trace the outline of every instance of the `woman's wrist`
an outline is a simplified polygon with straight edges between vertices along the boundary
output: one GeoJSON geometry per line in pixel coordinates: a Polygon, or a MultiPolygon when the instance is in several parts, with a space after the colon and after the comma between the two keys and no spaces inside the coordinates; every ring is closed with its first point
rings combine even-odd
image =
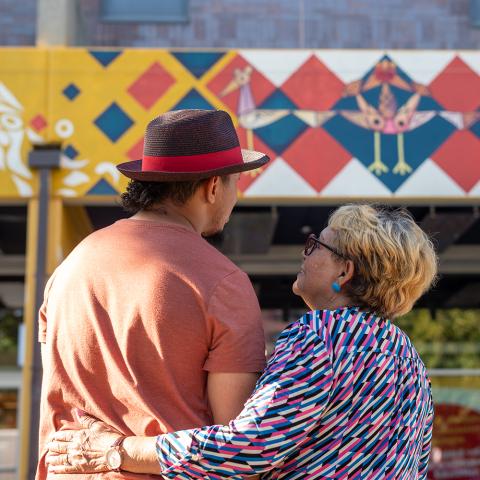
{"type": "Polygon", "coordinates": [[[148,437],[133,436],[125,438],[122,445],[124,456],[121,468],[123,470],[135,473],[161,474],[161,471],[156,450],[156,441],[157,437],[148,437]]]}

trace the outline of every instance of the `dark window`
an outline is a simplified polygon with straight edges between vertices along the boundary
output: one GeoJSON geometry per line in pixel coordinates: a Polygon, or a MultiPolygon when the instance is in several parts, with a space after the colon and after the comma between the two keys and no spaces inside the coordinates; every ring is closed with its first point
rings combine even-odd
{"type": "Polygon", "coordinates": [[[102,0],[102,21],[123,22],[188,22],[188,0],[138,0],[134,1],[128,0],[102,0]]]}

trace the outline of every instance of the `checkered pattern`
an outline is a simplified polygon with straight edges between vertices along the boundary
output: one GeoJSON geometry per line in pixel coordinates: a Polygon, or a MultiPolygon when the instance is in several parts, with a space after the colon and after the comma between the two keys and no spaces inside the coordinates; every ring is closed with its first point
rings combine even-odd
{"type": "Polygon", "coordinates": [[[260,171],[244,175],[239,184],[240,195],[251,198],[329,198],[334,202],[360,198],[397,199],[441,198],[456,199],[478,198],[480,190],[480,55],[477,51],[265,50],[175,51],[157,49],[88,50],[84,49],[24,50],[0,49],[0,117],[0,133],[6,127],[6,141],[0,147],[0,196],[30,196],[36,192],[36,182],[26,160],[31,143],[62,143],[63,149],[72,144],[79,155],[67,158],[53,175],[52,190],[58,196],[87,196],[93,192],[121,192],[128,182],[116,170],[116,164],[141,157],[144,128],[153,117],[172,109],[197,108],[226,110],[233,117],[243,148],[267,152],[272,161],[260,171]],[[10,140],[10,128],[19,128],[9,122],[22,123],[22,139],[10,140]],[[66,132],[57,126],[70,124],[66,132]]]}
{"type": "Polygon", "coordinates": [[[433,411],[429,382],[424,365],[406,335],[387,320],[353,307],[332,311],[316,311],[306,314],[282,333],[266,369],[240,415],[227,426],[216,425],[158,436],[157,450],[163,475],[169,478],[241,478],[245,475],[262,474],[261,479],[383,479],[408,480],[426,477],[430,447],[433,411]]]}

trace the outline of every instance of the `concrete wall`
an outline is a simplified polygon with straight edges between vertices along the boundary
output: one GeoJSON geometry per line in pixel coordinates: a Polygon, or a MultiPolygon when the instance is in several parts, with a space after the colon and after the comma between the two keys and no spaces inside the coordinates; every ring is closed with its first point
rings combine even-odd
{"type": "Polygon", "coordinates": [[[384,48],[455,49],[476,48],[480,47],[480,29],[471,25],[469,15],[469,0],[208,0],[190,0],[190,22],[186,24],[116,24],[102,23],[99,12],[101,0],[81,0],[80,13],[82,17],[83,43],[96,45],[179,47],[286,48],[298,47],[315,48],[384,48]]]}
{"type": "MultiPolygon", "coordinates": [[[[190,23],[164,24],[108,23],[102,22],[100,11],[101,0],[77,0],[79,33],[77,43],[84,45],[111,46],[273,48],[384,48],[453,49],[478,48],[480,44],[480,29],[472,26],[469,17],[469,0],[194,0],[190,0],[190,23]]],[[[36,19],[36,0],[0,0],[0,45],[31,45],[35,43],[36,19]]]]}
{"type": "Polygon", "coordinates": [[[36,0],[0,0],[0,45],[35,45],[36,23],[36,0]]]}

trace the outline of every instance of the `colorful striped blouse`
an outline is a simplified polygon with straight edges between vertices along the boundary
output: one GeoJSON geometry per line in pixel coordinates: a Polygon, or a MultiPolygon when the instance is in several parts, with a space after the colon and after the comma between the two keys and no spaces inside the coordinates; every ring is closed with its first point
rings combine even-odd
{"type": "Polygon", "coordinates": [[[430,448],[433,413],[430,386],[425,367],[407,336],[388,320],[354,308],[344,308],[333,311],[311,311],[285,329],[277,341],[275,350],[244,409],[228,426],[210,426],[161,435],[157,441],[157,452],[163,475],[168,478],[188,479],[193,478],[244,478],[249,475],[260,474],[262,479],[426,479],[430,448]]]}

